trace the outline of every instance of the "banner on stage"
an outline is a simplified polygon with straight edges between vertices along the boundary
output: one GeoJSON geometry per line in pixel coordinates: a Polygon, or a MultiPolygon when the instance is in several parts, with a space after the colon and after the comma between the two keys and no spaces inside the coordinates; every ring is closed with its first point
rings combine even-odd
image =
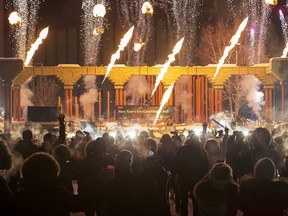
{"type": "MultiPolygon", "coordinates": [[[[151,122],[153,122],[160,107],[156,106],[132,106],[130,105],[120,106],[121,105],[117,106],[117,120],[124,121],[134,122],[139,123],[145,123],[149,120],[151,122]]],[[[172,106],[165,106],[162,110],[162,111],[158,119],[158,123],[171,121],[174,117],[174,107],[172,106]]]]}

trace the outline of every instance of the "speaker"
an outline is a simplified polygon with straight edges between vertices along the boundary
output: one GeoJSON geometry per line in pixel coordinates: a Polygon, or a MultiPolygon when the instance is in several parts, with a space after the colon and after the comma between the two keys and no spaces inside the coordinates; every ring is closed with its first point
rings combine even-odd
{"type": "Polygon", "coordinates": [[[28,106],[27,117],[28,117],[28,121],[35,122],[53,122],[58,121],[57,116],[61,109],[56,106],[28,106]]]}

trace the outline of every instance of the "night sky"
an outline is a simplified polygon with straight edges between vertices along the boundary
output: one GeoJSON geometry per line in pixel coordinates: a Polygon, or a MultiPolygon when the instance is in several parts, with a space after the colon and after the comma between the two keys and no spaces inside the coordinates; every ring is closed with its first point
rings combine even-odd
{"type": "MultiPolygon", "coordinates": [[[[44,0],[40,6],[39,15],[36,32],[36,36],[44,27],[49,26],[50,32],[46,42],[35,55],[36,61],[40,61],[47,65],[56,65],[60,63],[76,63],[83,64],[83,58],[81,50],[81,16],[83,12],[81,8],[82,0],[44,0]],[[69,60],[66,56],[62,58],[51,61],[47,60],[47,53],[52,53],[55,51],[47,51],[47,47],[53,43],[49,37],[54,34],[56,38],[55,48],[60,44],[71,43],[66,45],[65,49],[77,52],[77,56],[72,57],[73,62],[69,60]],[[57,45],[57,39],[66,37],[59,35],[61,31],[66,31],[67,38],[68,42],[64,41],[59,41],[57,45]],[[70,48],[72,43],[77,44],[77,48],[70,48]],[[70,37],[72,30],[74,33],[74,37],[70,37]]],[[[102,37],[102,45],[104,44],[107,48],[104,55],[99,57],[98,64],[107,65],[111,55],[117,47],[125,28],[122,28],[122,23],[117,12],[119,12],[116,7],[119,0],[110,0],[106,16],[107,24],[105,31],[102,37]]],[[[154,17],[154,26],[155,34],[167,34],[165,35],[156,35],[157,38],[164,38],[163,44],[159,45],[162,53],[159,53],[159,47],[155,47],[158,41],[153,41],[154,34],[151,40],[152,46],[156,51],[147,57],[148,65],[153,64],[158,62],[163,63],[172,47],[175,40],[169,39],[172,29],[163,27],[163,29],[157,30],[157,23],[162,22],[166,27],[168,18],[160,3],[167,2],[162,0],[153,0],[156,3],[154,17]]],[[[267,43],[266,46],[269,51],[269,56],[279,56],[284,48],[285,44],[281,31],[281,26],[279,18],[279,10],[281,7],[286,18],[287,18],[288,11],[284,6],[287,0],[279,0],[278,5],[274,7],[270,16],[271,23],[268,27],[267,43]]],[[[199,6],[200,8],[198,18],[198,29],[205,28],[206,24],[216,20],[225,19],[229,14],[226,0],[199,0],[199,6]]],[[[13,56],[13,43],[11,43],[11,28],[7,21],[6,26],[6,46],[6,56],[13,56]]],[[[241,3],[239,0],[229,0],[235,3],[235,11],[241,3]]],[[[13,10],[12,6],[7,8],[6,13],[6,17],[13,10]]],[[[55,57],[63,54],[58,54],[56,49],[55,57]]]]}
{"type": "Polygon", "coordinates": [[[39,12],[39,23],[43,25],[48,25],[52,27],[60,29],[61,28],[65,28],[73,26],[79,26],[81,21],[81,0],[46,0],[41,4],[39,12]]]}

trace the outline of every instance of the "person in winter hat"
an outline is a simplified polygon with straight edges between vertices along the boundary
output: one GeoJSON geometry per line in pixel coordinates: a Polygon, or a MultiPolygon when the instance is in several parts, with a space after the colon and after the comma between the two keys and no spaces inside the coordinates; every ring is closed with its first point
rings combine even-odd
{"type": "Polygon", "coordinates": [[[196,199],[199,206],[199,210],[198,215],[201,216],[224,216],[228,215],[231,216],[236,215],[237,211],[238,186],[233,180],[232,170],[230,166],[224,163],[216,163],[211,169],[209,173],[199,182],[196,185],[194,189],[194,195],[196,199]]]}
{"type": "Polygon", "coordinates": [[[244,214],[244,216],[267,215],[279,216],[284,214],[282,212],[288,208],[288,185],[286,182],[278,180],[276,176],[276,170],[275,166],[273,162],[270,158],[263,158],[258,160],[254,168],[254,177],[245,180],[241,183],[240,188],[239,208],[244,214]]]}

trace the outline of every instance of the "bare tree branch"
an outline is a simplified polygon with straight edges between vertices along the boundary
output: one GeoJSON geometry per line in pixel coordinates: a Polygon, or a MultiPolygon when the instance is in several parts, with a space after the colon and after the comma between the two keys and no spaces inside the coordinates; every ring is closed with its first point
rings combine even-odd
{"type": "Polygon", "coordinates": [[[52,76],[36,76],[31,84],[33,93],[34,93],[33,102],[35,106],[56,106],[57,104],[57,97],[59,92],[58,81],[56,77],[52,76]]]}

